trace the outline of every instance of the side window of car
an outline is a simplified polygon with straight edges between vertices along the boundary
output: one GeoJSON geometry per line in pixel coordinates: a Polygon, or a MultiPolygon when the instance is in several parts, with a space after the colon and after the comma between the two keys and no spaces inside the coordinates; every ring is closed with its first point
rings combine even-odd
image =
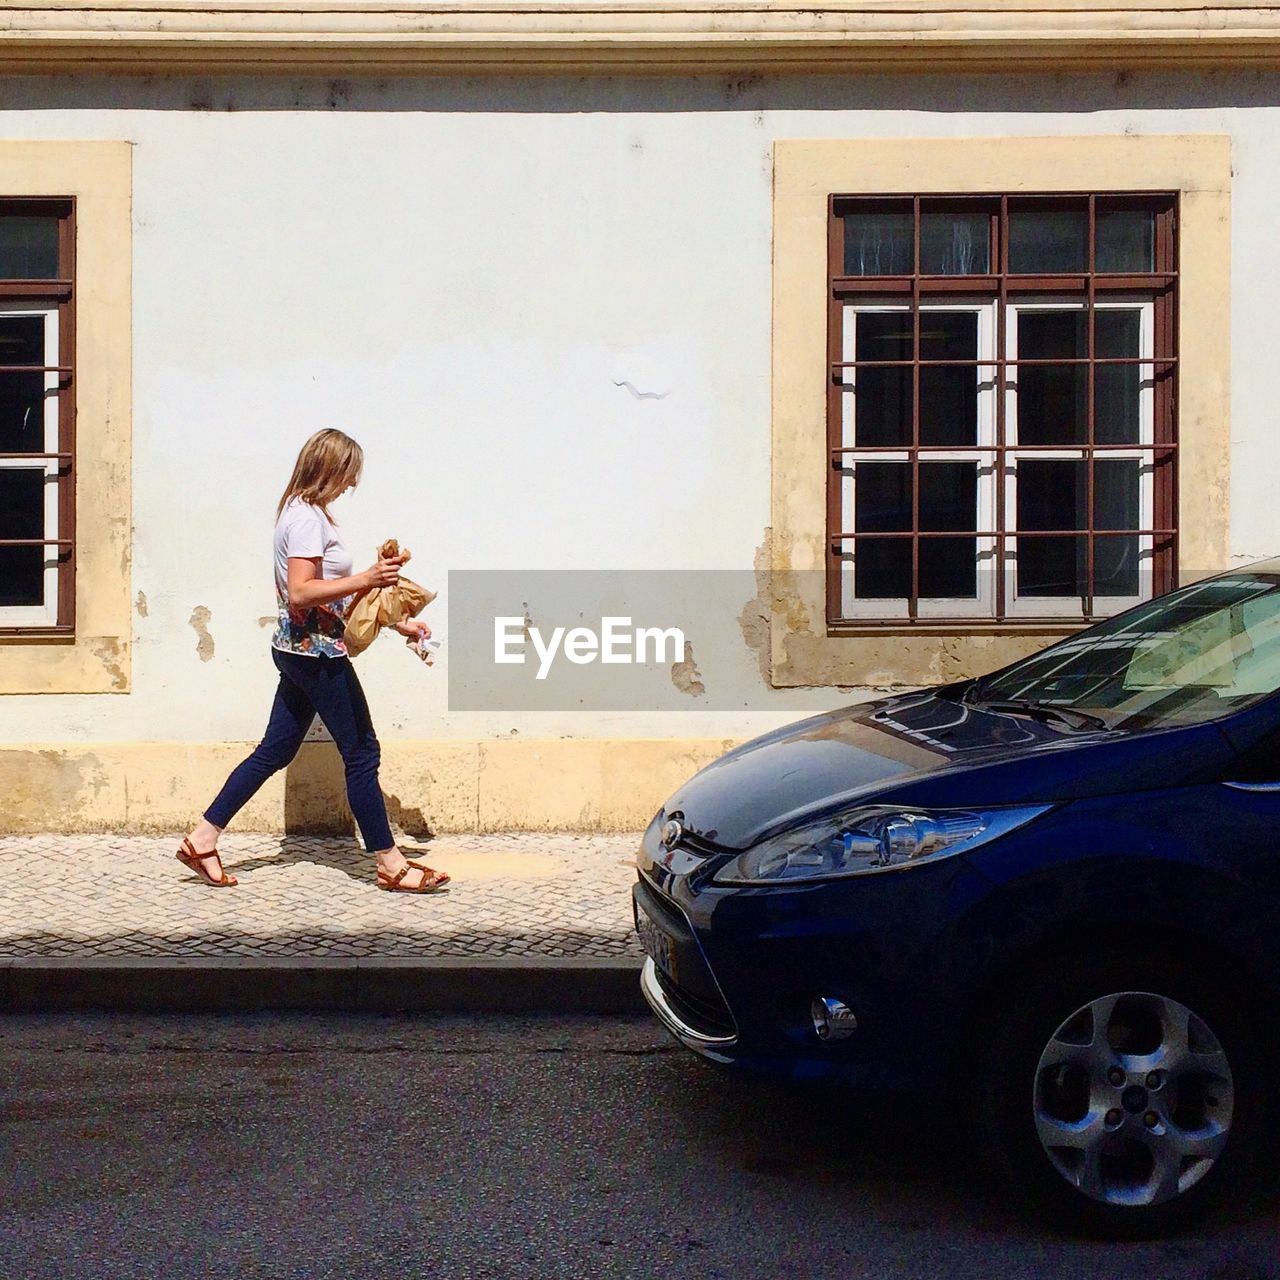
{"type": "Polygon", "coordinates": [[[1244,644],[1238,650],[1235,662],[1235,683],[1241,691],[1250,694],[1267,692],[1280,686],[1280,595],[1273,593],[1244,602],[1238,608],[1243,622],[1244,644]]]}
{"type": "Polygon", "coordinates": [[[1223,698],[1257,697],[1280,687],[1280,592],[1268,590],[1254,598],[1241,601],[1228,608],[1215,609],[1170,632],[1143,641],[1136,646],[1124,676],[1124,688],[1133,690],[1196,686],[1216,689],[1223,698]]]}

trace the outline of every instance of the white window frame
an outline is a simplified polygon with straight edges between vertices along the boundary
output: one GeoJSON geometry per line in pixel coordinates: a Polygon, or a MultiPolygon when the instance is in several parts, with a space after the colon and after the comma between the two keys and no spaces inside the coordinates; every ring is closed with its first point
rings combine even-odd
{"type": "MultiPolygon", "coordinates": [[[[1013,447],[1005,453],[1005,528],[1010,535],[1006,538],[1004,563],[1006,618],[1046,617],[1084,619],[1084,598],[1079,596],[1020,596],[1017,591],[1017,471],[1019,461],[1087,461],[1089,451],[1082,447],[1065,446],[1052,450],[1018,451],[1018,365],[1009,362],[1005,377],[1006,441],[1013,447]]],[[[1130,449],[1109,449],[1095,455],[1095,459],[1139,461],[1139,528],[1154,528],[1154,415],[1154,364],[1136,366],[1142,371],[1139,387],[1139,442],[1130,449]]],[[[1154,538],[1143,534],[1139,538],[1139,593],[1127,597],[1094,596],[1092,617],[1111,616],[1151,598],[1153,582],[1154,538]]],[[[1018,314],[1025,311],[1085,311],[1088,303],[1074,297],[1007,303],[1005,344],[1008,361],[1017,360],[1018,314]]],[[[1094,300],[1094,310],[1139,310],[1139,356],[1150,361],[1154,354],[1154,300],[1148,296],[1094,300]]]]}
{"type": "MultiPolygon", "coordinates": [[[[978,467],[975,530],[995,528],[997,455],[995,451],[997,374],[995,359],[997,301],[987,299],[978,301],[925,302],[920,305],[921,317],[938,312],[964,312],[978,315],[977,418],[976,445],[928,452],[929,462],[974,462],[978,467]]],[[[846,532],[854,530],[857,464],[861,462],[911,462],[908,450],[858,453],[855,439],[857,370],[848,363],[856,360],[856,316],[863,313],[911,313],[910,305],[847,302],[841,308],[842,389],[841,394],[841,448],[854,451],[841,454],[840,528],[846,532]]],[[[980,536],[977,540],[977,595],[971,598],[920,597],[917,602],[917,618],[993,618],[995,613],[996,538],[980,536]]],[[[840,549],[840,605],[843,619],[909,619],[910,602],[905,598],[858,598],[855,593],[856,539],[842,539],[840,549]]]]}
{"type": "MultiPolygon", "coordinates": [[[[1028,310],[1087,310],[1087,301],[1071,297],[1008,301],[1005,318],[1005,439],[1009,446],[1001,461],[996,449],[996,397],[998,390],[996,339],[998,301],[922,302],[920,312],[958,311],[978,314],[978,397],[977,445],[928,453],[928,460],[978,463],[977,529],[995,529],[997,469],[1004,465],[1005,617],[1009,619],[1045,618],[1084,619],[1083,597],[1020,596],[1017,591],[1017,473],[1020,460],[1088,461],[1085,447],[1064,445],[1061,449],[1018,450],[1017,350],[1018,314],[1028,310]]],[[[846,302],[841,307],[841,448],[850,451],[841,454],[840,527],[845,532],[854,529],[857,464],[861,462],[910,463],[908,450],[859,453],[855,438],[856,404],[856,317],[863,313],[910,313],[910,304],[846,302]]],[[[1105,460],[1134,460],[1139,464],[1139,528],[1154,528],[1154,364],[1140,366],[1138,443],[1130,448],[1110,448],[1094,457],[1105,460]]],[[[918,598],[917,618],[976,619],[995,618],[996,538],[977,538],[978,577],[976,598],[918,598]]],[[[857,539],[845,538],[840,545],[840,606],[843,619],[899,620],[911,617],[907,598],[859,598],[855,595],[857,539]]],[[[1138,535],[1139,592],[1125,597],[1094,596],[1091,617],[1109,616],[1153,597],[1154,537],[1138,535]]],[[[1094,301],[1094,309],[1139,311],[1139,357],[1151,361],[1154,354],[1154,301],[1148,294],[1094,301]]]]}
{"type": "MultiPolygon", "coordinates": [[[[0,606],[0,627],[56,627],[58,620],[58,545],[52,544],[44,548],[43,595],[41,604],[32,606],[0,606]]],[[[0,458],[0,468],[15,470],[39,470],[45,475],[43,538],[59,539],[59,510],[58,459],[50,457],[42,461],[0,458]]],[[[9,318],[40,316],[44,317],[44,349],[43,364],[50,370],[59,364],[59,339],[58,306],[0,307],[0,321],[9,318]]],[[[44,375],[43,421],[44,428],[41,452],[56,454],[59,450],[59,374],[48,370],[44,375]]]]}

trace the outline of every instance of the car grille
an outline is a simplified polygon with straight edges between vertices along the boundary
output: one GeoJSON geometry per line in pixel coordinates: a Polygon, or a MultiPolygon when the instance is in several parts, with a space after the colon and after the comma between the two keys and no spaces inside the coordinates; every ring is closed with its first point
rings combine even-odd
{"type": "Polygon", "coordinates": [[[673,982],[659,969],[654,970],[659,985],[675,1011],[693,1030],[705,1035],[717,1037],[734,1035],[735,1031],[729,1012],[723,1001],[718,998],[710,1000],[698,996],[673,982]]]}
{"type": "Polygon", "coordinates": [[[670,942],[674,955],[677,981],[656,966],[657,980],[672,1006],[693,1029],[714,1036],[735,1034],[731,1013],[720,995],[718,986],[688,921],[678,907],[642,876],[635,889],[637,901],[654,925],[670,942]]]}
{"type": "Polygon", "coordinates": [[[707,858],[723,854],[727,851],[715,844],[704,839],[689,831],[684,831],[677,845],[696,857],[707,858]]]}

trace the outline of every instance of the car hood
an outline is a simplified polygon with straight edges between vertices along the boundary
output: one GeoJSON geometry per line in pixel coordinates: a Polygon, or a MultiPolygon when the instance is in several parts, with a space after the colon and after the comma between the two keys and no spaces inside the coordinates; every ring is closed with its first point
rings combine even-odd
{"type": "Polygon", "coordinates": [[[696,838],[724,849],[745,848],[769,834],[864,800],[951,807],[1044,802],[1200,781],[1219,774],[1235,754],[1214,724],[1148,731],[1071,731],[1034,720],[966,705],[952,693],[927,692],[891,698],[813,717],[747,742],[703,769],[668,798],[650,830],[673,816],[696,838]]]}

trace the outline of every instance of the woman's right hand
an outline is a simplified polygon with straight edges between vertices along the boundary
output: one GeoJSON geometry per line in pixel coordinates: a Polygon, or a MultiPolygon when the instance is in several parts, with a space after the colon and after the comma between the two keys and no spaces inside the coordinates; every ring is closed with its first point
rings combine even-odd
{"type": "Polygon", "coordinates": [[[395,585],[398,581],[401,565],[401,561],[397,558],[391,559],[380,559],[363,574],[367,591],[395,585]]]}

